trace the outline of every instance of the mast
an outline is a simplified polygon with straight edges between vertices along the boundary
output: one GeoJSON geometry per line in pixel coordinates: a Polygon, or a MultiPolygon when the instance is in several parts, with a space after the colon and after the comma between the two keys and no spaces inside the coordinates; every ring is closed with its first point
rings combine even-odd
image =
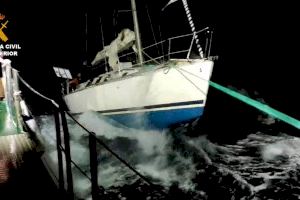
{"type": "Polygon", "coordinates": [[[131,6],[133,18],[134,26],[135,35],[136,41],[136,45],[138,52],[138,61],[139,65],[142,65],[143,62],[142,47],[140,35],[138,22],[136,6],[135,0],[131,0],[131,6]]]}

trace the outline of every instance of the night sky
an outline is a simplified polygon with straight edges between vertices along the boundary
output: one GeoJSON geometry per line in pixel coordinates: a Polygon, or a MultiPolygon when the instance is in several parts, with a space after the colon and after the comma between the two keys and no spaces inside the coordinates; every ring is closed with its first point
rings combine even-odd
{"type": "MultiPolygon", "coordinates": [[[[194,0],[188,0],[196,26],[199,29],[209,26],[214,29],[213,53],[220,57],[216,63],[212,79],[221,84],[234,86],[235,88],[258,92],[267,103],[296,117],[300,115],[299,102],[297,98],[299,90],[299,73],[297,73],[299,66],[299,37],[298,25],[299,13],[296,5],[286,1],[278,3],[273,1],[262,3],[258,1],[234,1],[226,2],[194,0]]],[[[126,10],[130,8],[130,0],[125,0],[93,1],[85,1],[78,3],[71,1],[64,1],[64,6],[61,1],[25,1],[7,0],[0,0],[0,13],[5,14],[10,21],[5,32],[10,38],[10,43],[19,43],[22,47],[19,57],[12,59],[14,65],[26,79],[41,91],[47,93],[51,96],[57,96],[57,84],[53,81],[54,75],[51,67],[55,65],[71,69],[73,74],[80,70],[83,62],[87,58],[90,63],[96,53],[102,46],[100,27],[100,15],[103,25],[106,46],[124,26],[126,21],[132,27],[132,19],[130,13],[118,13],[118,24],[113,25],[114,9],[126,10]],[[88,37],[85,33],[85,13],[88,13],[88,37]],[[85,45],[86,37],[88,41],[88,49],[86,54],[85,45]]],[[[153,42],[149,21],[146,12],[147,7],[152,20],[154,30],[158,31],[160,26],[163,37],[177,33],[186,33],[190,31],[181,1],[179,1],[169,6],[165,11],[161,12],[161,8],[169,1],[137,0],[137,6],[143,19],[140,22],[143,43],[147,44],[153,42]]]]}

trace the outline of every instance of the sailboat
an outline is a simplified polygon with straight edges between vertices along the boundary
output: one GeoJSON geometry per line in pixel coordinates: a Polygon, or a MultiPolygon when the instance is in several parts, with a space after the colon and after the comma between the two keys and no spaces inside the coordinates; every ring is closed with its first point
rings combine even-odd
{"type": "MultiPolygon", "coordinates": [[[[156,44],[143,48],[142,49],[135,1],[131,0],[131,7],[134,25],[134,32],[128,29],[124,29],[110,45],[106,46],[103,50],[98,52],[91,64],[96,65],[100,62],[108,58],[108,63],[113,70],[102,74],[85,82],[79,84],[75,90],[68,92],[64,95],[64,99],[69,109],[73,113],[80,113],[88,111],[95,111],[115,120],[120,123],[130,127],[166,128],[175,124],[189,121],[198,118],[202,116],[207,99],[207,95],[209,87],[209,81],[213,72],[214,61],[210,55],[211,34],[207,40],[205,52],[201,47],[198,37],[198,34],[209,32],[209,28],[205,28],[199,31],[196,31],[187,2],[186,0],[182,1],[192,32],[191,34],[182,35],[170,38],[158,43],[166,45],[168,50],[167,55],[161,55],[155,58],[151,57],[147,52],[156,44]],[[119,62],[119,53],[131,47],[135,51],[130,55],[137,55],[138,58],[135,64],[131,62],[119,62]],[[174,43],[184,38],[188,41],[188,49],[171,51],[174,43]],[[195,45],[199,54],[197,58],[190,58],[191,50],[195,45]],[[174,58],[178,53],[187,55],[183,58],[174,58]]],[[[169,3],[175,2],[172,0],[169,3]]],[[[131,56],[127,54],[124,56],[131,56]]]]}

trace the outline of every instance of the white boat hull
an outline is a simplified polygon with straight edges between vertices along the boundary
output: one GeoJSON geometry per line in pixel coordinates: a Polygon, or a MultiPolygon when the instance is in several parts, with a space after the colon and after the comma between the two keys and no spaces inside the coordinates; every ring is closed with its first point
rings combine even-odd
{"type": "Polygon", "coordinates": [[[72,113],[80,113],[88,111],[97,111],[122,123],[129,126],[143,126],[148,125],[160,128],[166,127],[176,123],[187,121],[201,116],[205,105],[209,86],[209,82],[213,67],[213,62],[209,60],[197,59],[189,62],[186,60],[178,60],[165,67],[159,67],[155,69],[140,73],[132,74],[117,80],[109,81],[96,85],[92,85],[69,94],[64,97],[65,101],[72,113]]]}

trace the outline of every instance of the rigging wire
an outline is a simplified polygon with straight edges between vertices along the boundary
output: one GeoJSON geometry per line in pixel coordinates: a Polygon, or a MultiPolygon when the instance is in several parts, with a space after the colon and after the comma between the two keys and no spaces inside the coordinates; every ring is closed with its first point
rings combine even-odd
{"type": "MultiPolygon", "coordinates": [[[[103,50],[105,47],[104,35],[103,30],[103,26],[101,16],[99,17],[100,27],[101,34],[102,46],[103,50]]],[[[105,69],[107,73],[109,70],[109,68],[107,64],[107,58],[106,57],[104,58],[105,64],[105,69]]]]}
{"type": "Polygon", "coordinates": [[[84,65],[88,66],[86,65],[88,65],[88,16],[86,11],[85,16],[85,55],[86,53],[85,58],[86,56],[85,60],[86,59],[84,63],[84,65]]]}
{"type": "MultiPolygon", "coordinates": [[[[145,2],[145,6],[147,15],[150,25],[153,38],[155,43],[157,43],[157,40],[155,35],[153,26],[151,18],[149,12],[148,6],[145,2]]],[[[160,50],[159,50],[158,46],[156,46],[158,51],[158,54],[160,54],[160,50]]]]}
{"type": "Polygon", "coordinates": [[[188,81],[198,90],[204,95],[205,95],[207,94],[203,91],[192,81],[185,75],[184,74],[181,70],[180,72],[180,68],[176,69],[178,68],[174,68],[188,81]]]}
{"type": "MultiPolygon", "coordinates": [[[[162,38],[161,27],[159,23],[158,25],[159,33],[160,41],[164,40],[162,38]]],[[[160,42],[161,46],[160,44],[161,47],[161,51],[163,56],[165,54],[164,49],[164,47],[163,42],[160,42]]],[[[163,59],[165,59],[164,56],[163,59]]]]}

